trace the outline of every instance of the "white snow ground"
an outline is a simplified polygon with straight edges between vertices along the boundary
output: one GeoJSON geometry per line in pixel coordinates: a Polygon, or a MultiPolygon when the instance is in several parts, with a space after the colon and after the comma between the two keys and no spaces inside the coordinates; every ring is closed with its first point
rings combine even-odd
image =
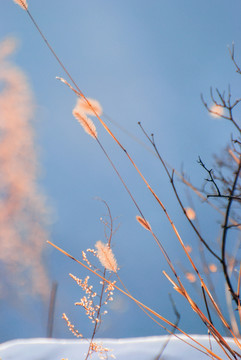
{"type": "MultiPolygon", "coordinates": [[[[43,338],[32,338],[34,339],[13,340],[0,344],[0,360],[59,360],[66,358],[69,360],[83,360],[88,347],[88,343],[80,340],[47,339],[43,338]]],[[[153,337],[118,339],[97,339],[96,341],[101,341],[103,345],[114,350],[109,354],[113,353],[118,360],[159,360],[159,356],[168,336],[155,336],[153,337]]],[[[193,359],[197,360],[210,359],[206,355],[198,351],[187,345],[182,341],[172,336],[162,355],[161,360],[166,360],[193,359]]],[[[194,339],[200,342],[207,347],[210,348],[209,340],[208,336],[192,335],[194,339]]],[[[215,354],[219,355],[222,359],[227,359],[223,352],[213,339],[212,344],[215,354]]],[[[237,350],[233,340],[225,338],[229,344],[233,349],[237,350]]],[[[92,359],[99,359],[98,354],[93,354],[92,359]]],[[[183,339],[185,337],[179,336],[183,339]]]]}

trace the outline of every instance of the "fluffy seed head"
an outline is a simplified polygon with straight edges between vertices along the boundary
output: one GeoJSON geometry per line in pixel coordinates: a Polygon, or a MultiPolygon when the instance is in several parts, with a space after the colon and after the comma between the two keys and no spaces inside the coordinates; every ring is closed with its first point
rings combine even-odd
{"type": "Polygon", "coordinates": [[[79,113],[74,107],[73,114],[74,116],[78,121],[86,132],[87,133],[93,137],[95,140],[97,137],[97,131],[95,126],[91,119],[89,119],[85,114],[79,113]]]}
{"type": "Polygon", "coordinates": [[[27,1],[25,0],[14,0],[14,2],[20,6],[25,10],[27,10],[28,6],[27,1]]]}
{"type": "Polygon", "coordinates": [[[86,100],[88,100],[88,104],[85,99],[81,98],[78,98],[76,106],[76,108],[75,108],[78,113],[82,114],[95,116],[95,112],[99,117],[102,113],[102,108],[100,104],[97,100],[89,98],[86,100]]]}
{"type": "Polygon", "coordinates": [[[136,219],[146,230],[151,231],[151,227],[149,223],[141,217],[140,216],[136,216],[136,219]]]}
{"type": "Polygon", "coordinates": [[[95,245],[95,246],[97,250],[97,256],[100,262],[107,270],[112,271],[116,273],[118,269],[116,260],[112,251],[108,244],[104,244],[100,241],[98,241],[95,245]]]}

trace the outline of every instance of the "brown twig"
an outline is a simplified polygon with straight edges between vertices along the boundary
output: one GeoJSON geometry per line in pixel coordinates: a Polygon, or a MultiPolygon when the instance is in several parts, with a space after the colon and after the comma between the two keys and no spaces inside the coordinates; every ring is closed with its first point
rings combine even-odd
{"type": "Polygon", "coordinates": [[[233,299],[238,306],[239,303],[239,297],[235,291],[234,291],[228,272],[226,260],[226,244],[228,227],[229,217],[232,204],[233,200],[232,197],[235,191],[238,179],[240,174],[241,168],[241,156],[240,158],[239,165],[235,175],[232,187],[230,194],[231,197],[230,197],[227,205],[224,223],[223,227],[222,242],[222,263],[224,275],[228,286],[228,288],[232,295],[233,299]]]}
{"type": "Polygon", "coordinates": [[[138,124],[145,135],[152,145],[158,157],[162,164],[169,179],[175,195],[181,208],[183,212],[190,224],[193,229],[200,240],[212,255],[218,259],[221,263],[221,258],[213,251],[205,240],[204,240],[199,231],[189,217],[188,217],[185,209],[178,193],[176,187],[174,183],[174,174],[175,170],[173,169],[171,174],[168,169],[164,161],[159,152],[154,140],[154,134],[151,134],[151,137],[147,134],[140,122],[138,122],[138,124]]]}
{"type": "Polygon", "coordinates": [[[236,72],[240,74],[241,74],[241,70],[237,63],[235,59],[234,50],[234,41],[232,44],[232,48],[231,50],[229,46],[228,45],[228,49],[232,60],[236,68],[236,72]]]}
{"type": "Polygon", "coordinates": [[[217,185],[217,184],[214,179],[213,175],[213,171],[212,169],[208,169],[203,162],[199,156],[198,162],[205,170],[209,175],[209,178],[206,179],[207,182],[211,182],[214,186],[217,192],[217,193],[216,197],[217,196],[221,197],[222,196],[218,186],[217,185]]]}
{"type": "Polygon", "coordinates": [[[218,103],[215,99],[212,92],[212,87],[210,91],[211,93],[211,98],[215,105],[227,110],[228,112],[228,116],[211,109],[207,104],[205,100],[204,99],[203,94],[201,94],[201,99],[203,103],[203,104],[208,111],[209,113],[221,118],[231,121],[240,133],[241,133],[241,129],[235,120],[234,121],[232,110],[233,112],[233,108],[237,106],[241,101],[241,99],[237,99],[232,105],[231,102],[231,97],[230,88],[229,91],[228,98],[229,99],[225,100],[224,95],[221,94],[217,88],[216,90],[217,94],[220,99],[221,103],[218,103]]]}

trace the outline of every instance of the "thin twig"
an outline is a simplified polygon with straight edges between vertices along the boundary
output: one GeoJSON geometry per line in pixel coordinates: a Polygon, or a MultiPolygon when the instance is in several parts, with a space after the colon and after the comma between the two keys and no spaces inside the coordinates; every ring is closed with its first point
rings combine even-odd
{"type": "Polygon", "coordinates": [[[232,48],[231,50],[229,46],[228,45],[228,49],[232,60],[236,68],[236,72],[240,74],[241,74],[241,70],[237,63],[235,59],[234,50],[234,41],[232,44],[232,48]]]}
{"type": "Polygon", "coordinates": [[[206,179],[206,181],[211,182],[214,186],[217,192],[217,195],[220,196],[221,196],[221,193],[214,179],[213,174],[213,170],[211,169],[209,170],[205,165],[199,156],[198,163],[206,170],[204,171],[208,172],[210,178],[208,179],[206,179]]]}
{"type": "Polygon", "coordinates": [[[154,140],[154,134],[151,134],[151,137],[147,134],[140,122],[138,122],[138,124],[145,135],[152,145],[156,153],[164,168],[166,173],[168,176],[175,195],[182,210],[193,229],[200,240],[212,255],[218,259],[221,263],[221,258],[213,251],[205,240],[204,240],[199,231],[189,217],[188,217],[185,209],[178,193],[176,189],[176,187],[174,183],[174,176],[173,176],[176,171],[173,169],[171,175],[166,165],[157,148],[156,144],[154,140]]]}
{"type": "Polygon", "coordinates": [[[232,197],[235,191],[238,179],[240,174],[241,168],[241,158],[240,156],[239,165],[235,175],[232,187],[230,194],[230,198],[227,205],[224,223],[223,227],[222,244],[222,263],[224,275],[228,286],[228,288],[231,293],[233,298],[237,305],[239,304],[239,297],[235,291],[234,291],[228,272],[226,260],[226,244],[228,227],[229,217],[230,212],[233,200],[232,197]]]}

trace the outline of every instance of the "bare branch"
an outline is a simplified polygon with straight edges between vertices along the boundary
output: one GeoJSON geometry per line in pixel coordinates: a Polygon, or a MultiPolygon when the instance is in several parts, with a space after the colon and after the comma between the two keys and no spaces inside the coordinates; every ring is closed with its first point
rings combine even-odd
{"type": "Polygon", "coordinates": [[[236,72],[240,74],[241,74],[241,70],[237,63],[235,59],[234,50],[234,41],[232,44],[232,48],[230,49],[229,45],[228,47],[228,51],[229,49],[230,56],[236,68],[236,72]]]}

